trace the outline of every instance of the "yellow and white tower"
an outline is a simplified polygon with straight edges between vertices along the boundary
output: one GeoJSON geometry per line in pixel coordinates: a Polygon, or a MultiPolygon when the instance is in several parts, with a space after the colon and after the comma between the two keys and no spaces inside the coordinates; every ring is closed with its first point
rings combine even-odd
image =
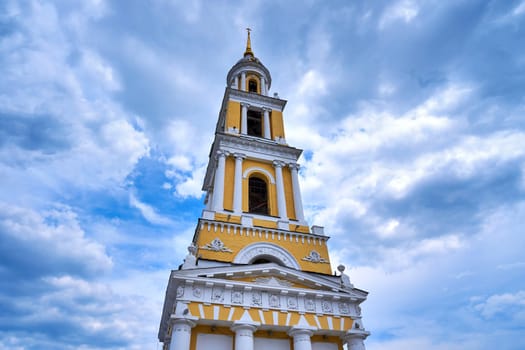
{"type": "Polygon", "coordinates": [[[354,287],[344,272],[344,266],[338,266],[339,275],[332,275],[327,245],[328,238],[320,226],[308,227],[304,217],[298,178],[298,159],[302,151],[287,144],[284,130],[283,113],[286,103],[275,94],[270,97],[271,77],[269,70],[252,53],[249,30],[244,56],[227,73],[227,85],[219,115],[203,187],[206,192],[206,206],[198,222],[188,255],[179,269],[172,271],[169,279],[158,336],[165,350],[340,350],[346,342],[348,350],[364,350],[364,340],[369,334],[363,326],[359,304],[366,300],[367,292],[354,287]]]}

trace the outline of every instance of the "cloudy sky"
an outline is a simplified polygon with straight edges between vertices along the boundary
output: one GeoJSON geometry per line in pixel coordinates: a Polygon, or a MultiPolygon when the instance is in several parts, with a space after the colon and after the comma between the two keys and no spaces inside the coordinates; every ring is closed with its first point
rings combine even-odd
{"type": "Polygon", "coordinates": [[[368,350],[429,349],[525,349],[525,308],[525,1],[250,1],[239,3],[235,1],[5,1],[0,2],[0,318],[0,349],[160,349],[156,336],[169,272],[181,263],[203,206],[201,184],[229,68],[243,55],[246,27],[251,26],[253,50],[272,73],[272,91],[288,101],[285,116],[288,143],[304,150],[300,177],[308,223],[324,226],[330,237],[332,265],[345,264],[355,285],[371,292],[363,308],[365,326],[373,333],[366,343],[368,350]]]}

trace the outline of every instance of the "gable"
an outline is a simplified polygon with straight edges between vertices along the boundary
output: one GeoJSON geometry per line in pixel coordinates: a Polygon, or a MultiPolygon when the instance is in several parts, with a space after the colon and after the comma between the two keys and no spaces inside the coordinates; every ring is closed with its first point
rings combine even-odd
{"type": "Polygon", "coordinates": [[[359,300],[366,298],[367,293],[356,288],[348,289],[341,287],[340,278],[336,276],[315,274],[297,270],[281,266],[274,263],[263,264],[232,266],[175,271],[173,272],[185,278],[192,277],[198,281],[219,284],[230,284],[234,286],[245,288],[246,287],[270,290],[286,290],[291,291],[300,289],[304,292],[316,293],[323,292],[359,300]]]}

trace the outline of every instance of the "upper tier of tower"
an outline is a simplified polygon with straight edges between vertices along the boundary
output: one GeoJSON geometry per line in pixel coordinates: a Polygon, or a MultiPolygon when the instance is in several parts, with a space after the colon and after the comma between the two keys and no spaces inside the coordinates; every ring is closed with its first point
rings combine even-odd
{"type": "Polygon", "coordinates": [[[234,89],[257,93],[263,95],[268,95],[268,92],[271,86],[271,76],[269,71],[254,54],[251,48],[250,32],[248,31],[247,43],[243,58],[242,58],[229,70],[227,77],[227,85],[234,89]]]}

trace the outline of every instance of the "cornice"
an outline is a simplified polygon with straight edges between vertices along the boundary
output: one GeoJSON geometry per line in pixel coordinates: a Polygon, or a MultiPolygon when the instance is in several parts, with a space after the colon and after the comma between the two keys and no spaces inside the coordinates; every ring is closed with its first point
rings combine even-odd
{"type": "Polygon", "coordinates": [[[296,160],[301,156],[302,150],[294,147],[277,143],[277,142],[259,137],[244,135],[220,133],[216,133],[215,142],[218,146],[231,147],[242,149],[244,151],[254,151],[258,153],[263,153],[267,155],[296,160]]]}
{"type": "Polygon", "coordinates": [[[278,98],[272,97],[250,92],[234,89],[228,87],[226,90],[226,95],[228,99],[233,99],[239,102],[243,103],[247,103],[251,105],[255,105],[262,108],[267,107],[271,108],[276,110],[283,111],[286,105],[287,101],[278,98]]]}

